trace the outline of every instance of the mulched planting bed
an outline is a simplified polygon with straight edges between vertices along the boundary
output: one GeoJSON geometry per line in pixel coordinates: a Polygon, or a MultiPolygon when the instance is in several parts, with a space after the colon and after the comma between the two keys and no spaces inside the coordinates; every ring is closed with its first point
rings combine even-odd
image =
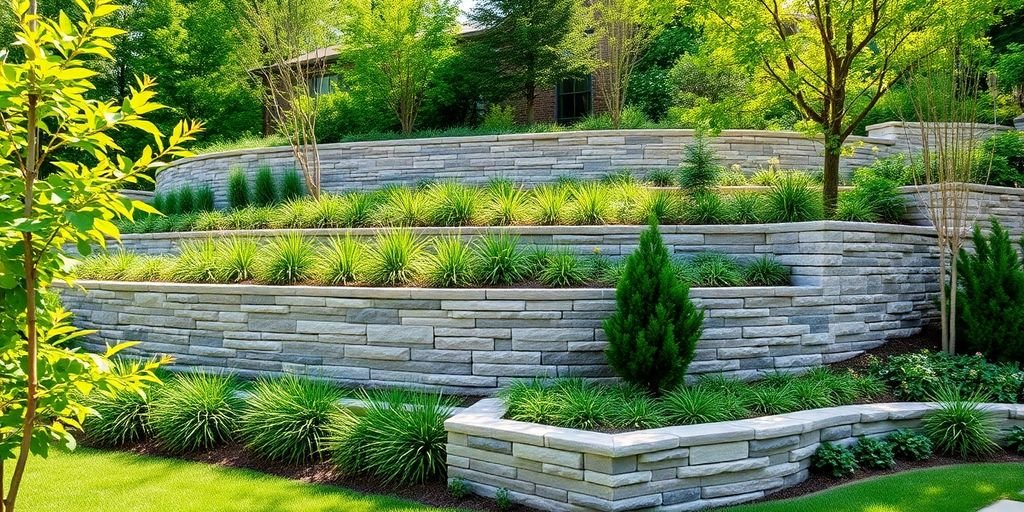
{"type": "Polygon", "coordinates": [[[235,444],[184,454],[172,454],[162,449],[154,442],[150,441],[123,447],[124,451],[141,455],[175,458],[232,468],[246,469],[313,484],[336,486],[362,493],[392,496],[441,508],[453,508],[485,512],[502,512],[511,511],[532,512],[536,509],[516,505],[509,509],[499,509],[494,500],[474,495],[459,499],[448,494],[446,480],[429,481],[421,484],[407,484],[389,483],[369,475],[348,475],[341,472],[329,460],[297,464],[271,462],[255,457],[242,446],[235,444]]]}
{"type": "Polygon", "coordinates": [[[809,479],[793,487],[780,490],[752,503],[781,500],[798,497],[829,489],[833,487],[875,477],[884,476],[910,470],[970,463],[1005,463],[1024,462],[1024,455],[1003,451],[988,456],[971,458],[966,460],[952,457],[937,455],[922,461],[897,461],[896,465],[890,469],[858,470],[850,477],[838,478],[812,473],[809,479]]]}

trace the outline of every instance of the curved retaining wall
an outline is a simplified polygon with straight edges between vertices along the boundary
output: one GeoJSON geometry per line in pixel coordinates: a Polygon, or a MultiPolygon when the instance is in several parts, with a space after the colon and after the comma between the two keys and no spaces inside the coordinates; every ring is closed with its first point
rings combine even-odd
{"type": "MultiPolygon", "coordinates": [[[[463,479],[475,493],[493,497],[499,488],[508,489],[511,500],[545,511],[624,511],[629,510],[690,511],[723,506],[754,500],[807,479],[812,456],[822,441],[848,445],[863,437],[884,436],[899,428],[918,428],[923,417],[936,406],[929,403],[893,403],[846,406],[719,423],[672,427],[616,434],[590,432],[501,419],[506,411],[499,399],[483,400],[450,418],[445,424],[448,435],[448,477],[463,479]]],[[[1015,425],[1024,425],[1024,405],[985,404],[1003,434],[1015,425]]]]}
{"type": "MultiPolygon", "coordinates": [[[[484,394],[516,377],[577,375],[603,378],[611,375],[604,362],[601,322],[614,308],[614,289],[437,289],[219,285],[83,282],[87,295],[76,289],[64,290],[65,305],[75,313],[77,326],[99,331],[92,341],[141,340],[141,351],[175,353],[182,364],[257,372],[288,372],[373,383],[426,385],[484,394]]],[[[891,338],[909,336],[934,317],[937,263],[931,228],[822,221],[787,225],[705,227],[696,233],[666,232],[663,237],[675,253],[712,248],[739,255],[774,254],[793,271],[793,287],[693,289],[692,294],[706,310],[705,330],[691,373],[720,372],[745,379],[776,371],[796,371],[852,357],[891,338]]],[[[618,234],[593,235],[614,238],[617,250],[635,247],[642,226],[622,226],[618,234]]],[[[566,243],[588,243],[572,237],[566,243]]]]}
{"type": "MultiPolygon", "coordinates": [[[[644,170],[677,167],[687,145],[693,141],[694,130],[655,130],[581,131],[358,142],[321,145],[322,188],[329,191],[378,188],[388,184],[413,185],[424,180],[455,179],[465,183],[483,183],[495,177],[508,177],[529,185],[551,182],[566,174],[585,179],[595,179],[620,169],[644,170]]],[[[772,165],[788,169],[821,169],[823,145],[797,132],[726,130],[710,140],[720,163],[726,166],[738,165],[748,171],[772,165]]],[[[156,191],[166,191],[185,185],[211,185],[218,207],[226,206],[227,176],[231,168],[240,168],[253,175],[261,165],[280,170],[295,168],[290,147],[274,147],[207,154],[174,162],[157,175],[156,191]]],[[[851,154],[843,158],[842,165],[846,170],[868,165],[876,159],[912,149],[916,135],[903,129],[904,123],[885,123],[868,127],[868,137],[851,137],[848,142],[851,154]]]]}

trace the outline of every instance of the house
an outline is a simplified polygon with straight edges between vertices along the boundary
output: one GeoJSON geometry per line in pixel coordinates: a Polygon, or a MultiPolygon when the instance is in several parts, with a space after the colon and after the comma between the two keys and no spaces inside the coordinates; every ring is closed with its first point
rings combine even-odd
{"type": "MultiPolygon", "coordinates": [[[[594,75],[578,78],[565,78],[553,87],[549,87],[537,92],[534,102],[534,121],[540,123],[571,124],[593,113],[600,113],[606,110],[597,90],[594,75]]],[[[337,48],[331,47],[313,51],[290,60],[287,64],[297,66],[308,72],[307,84],[312,94],[327,94],[340,80],[337,64],[340,54],[337,48]]],[[[521,98],[512,98],[509,103],[516,109],[516,118],[518,122],[526,122],[526,101],[521,98]]],[[[271,106],[265,104],[263,116],[263,132],[265,136],[273,132],[273,117],[270,110],[271,106]]],[[[465,40],[481,31],[463,27],[458,38],[465,40]]],[[[263,74],[263,80],[267,80],[267,74],[263,74]]]]}

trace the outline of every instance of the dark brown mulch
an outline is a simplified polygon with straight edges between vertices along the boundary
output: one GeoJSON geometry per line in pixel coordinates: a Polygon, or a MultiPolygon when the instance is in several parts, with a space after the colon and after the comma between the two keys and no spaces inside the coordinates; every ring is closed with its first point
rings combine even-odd
{"type": "MultiPolygon", "coordinates": [[[[836,486],[870,478],[898,473],[909,470],[961,464],[965,463],[963,459],[937,455],[923,461],[898,461],[894,468],[879,470],[859,470],[850,477],[838,478],[822,475],[812,474],[809,479],[795,486],[775,492],[756,502],[783,500],[803,496],[825,490],[836,486]]],[[[1024,462],[1024,455],[1001,451],[989,456],[973,458],[966,461],[968,463],[1001,463],[1024,462]]]]}
{"type": "MultiPolygon", "coordinates": [[[[185,454],[172,454],[163,450],[153,442],[145,442],[125,448],[129,452],[142,455],[169,457],[232,468],[247,469],[285,478],[314,484],[335,486],[361,493],[391,496],[440,508],[455,508],[473,511],[488,512],[500,512],[494,500],[472,495],[459,499],[449,495],[445,480],[430,481],[420,484],[404,484],[388,483],[372,476],[344,474],[328,461],[320,461],[295,464],[270,462],[254,456],[241,445],[236,444],[185,454]]],[[[522,512],[534,512],[531,508],[517,506],[507,510],[522,512]]]]}
{"type": "Polygon", "coordinates": [[[940,350],[940,336],[936,329],[927,328],[920,333],[911,337],[888,340],[882,346],[868,351],[856,357],[828,365],[834,369],[849,369],[861,372],[867,368],[869,360],[873,357],[883,359],[893,356],[917,352],[924,350],[940,350]]]}

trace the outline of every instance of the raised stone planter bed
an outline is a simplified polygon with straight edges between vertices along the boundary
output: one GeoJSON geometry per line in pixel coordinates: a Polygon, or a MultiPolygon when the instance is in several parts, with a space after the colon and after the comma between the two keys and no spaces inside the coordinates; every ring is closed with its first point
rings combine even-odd
{"type": "MultiPolygon", "coordinates": [[[[499,399],[485,399],[449,419],[445,424],[448,434],[448,478],[462,478],[475,493],[492,497],[499,488],[507,489],[512,500],[544,511],[623,511],[627,510],[692,511],[755,500],[777,490],[797,484],[808,477],[812,455],[822,441],[851,445],[860,437],[884,436],[900,428],[918,428],[921,418],[936,406],[930,403],[890,403],[846,406],[719,423],[671,427],[615,434],[590,432],[501,419],[506,411],[499,399]]],[[[997,418],[1001,432],[1024,423],[1024,405],[986,404],[986,408],[997,418]]]]}

